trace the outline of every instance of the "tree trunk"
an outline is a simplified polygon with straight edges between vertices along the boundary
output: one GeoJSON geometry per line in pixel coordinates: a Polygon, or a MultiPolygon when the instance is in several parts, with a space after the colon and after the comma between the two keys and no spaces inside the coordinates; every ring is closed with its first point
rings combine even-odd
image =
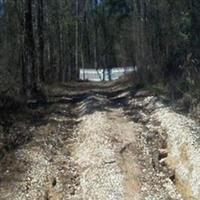
{"type": "Polygon", "coordinates": [[[27,98],[32,98],[35,93],[36,93],[37,87],[36,77],[35,60],[35,49],[33,32],[32,15],[32,0],[25,0],[25,19],[24,46],[24,58],[25,64],[24,62],[25,68],[25,87],[24,85],[25,90],[25,94],[27,98]]]}
{"type": "MultiPolygon", "coordinates": [[[[97,21],[96,16],[95,14],[94,21],[94,67],[96,70],[98,66],[97,57],[97,52],[98,40],[97,25],[97,21]]],[[[97,0],[94,1],[95,5],[94,4],[96,10],[98,3],[98,1],[97,0]]]]}
{"type": "Polygon", "coordinates": [[[76,0],[76,18],[75,33],[75,72],[76,76],[75,79],[78,79],[79,69],[79,60],[78,62],[79,56],[79,40],[78,42],[79,38],[79,0],[76,0]]]}
{"type": "Polygon", "coordinates": [[[45,80],[44,63],[44,32],[43,28],[44,24],[44,9],[43,0],[38,0],[38,30],[39,46],[39,71],[38,69],[39,73],[39,80],[42,82],[46,81],[45,80]]]}

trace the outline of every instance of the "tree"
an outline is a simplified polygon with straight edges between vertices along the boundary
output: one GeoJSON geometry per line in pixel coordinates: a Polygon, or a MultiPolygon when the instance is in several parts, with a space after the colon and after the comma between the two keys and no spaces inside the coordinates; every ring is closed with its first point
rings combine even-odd
{"type": "Polygon", "coordinates": [[[117,66],[137,66],[139,76],[142,83],[147,84],[162,82],[165,84],[176,85],[191,90],[200,86],[199,80],[200,46],[200,27],[199,29],[200,17],[199,12],[200,8],[200,4],[198,0],[179,0],[175,1],[167,0],[84,0],[51,0],[23,1],[17,0],[13,1],[9,0],[6,1],[0,0],[0,42],[1,46],[0,53],[0,77],[1,85],[7,85],[19,95],[21,89],[29,98],[34,95],[38,89],[38,85],[76,80],[79,78],[79,69],[87,67],[94,68],[105,68],[117,66]]]}
{"type": "Polygon", "coordinates": [[[76,15],[75,30],[75,73],[76,75],[75,74],[76,80],[79,74],[79,0],[76,0],[76,15]]]}
{"type": "Polygon", "coordinates": [[[45,69],[44,62],[44,5],[43,0],[38,0],[38,14],[37,12],[38,17],[37,22],[38,26],[38,30],[39,46],[39,78],[41,82],[45,82],[45,71],[44,67],[45,69]]]}
{"type": "Polygon", "coordinates": [[[25,68],[23,72],[24,74],[25,79],[24,86],[24,90],[27,97],[27,98],[31,98],[33,97],[37,90],[36,72],[35,63],[35,48],[33,32],[32,12],[32,0],[25,0],[25,22],[24,41],[24,62],[25,68]]]}

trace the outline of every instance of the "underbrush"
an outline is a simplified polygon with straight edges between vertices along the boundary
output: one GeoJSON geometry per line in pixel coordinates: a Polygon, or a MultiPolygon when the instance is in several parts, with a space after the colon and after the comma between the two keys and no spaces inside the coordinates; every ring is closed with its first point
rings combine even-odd
{"type": "Polygon", "coordinates": [[[189,115],[194,118],[198,121],[200,121],[200,88],[196,86],[192,85],[190,85],[186,82],[182,81],[177,81],[173,83],[173,84],[169,82],[165,83],[163,82],[155,83],[151,83],[147,84],[139,81],[136,85],[137,85],[137,89],[142,90],[147,90],[154,94],[155,95],[161,97],[166,100],[173,109],[178,112],[189,115]]]}

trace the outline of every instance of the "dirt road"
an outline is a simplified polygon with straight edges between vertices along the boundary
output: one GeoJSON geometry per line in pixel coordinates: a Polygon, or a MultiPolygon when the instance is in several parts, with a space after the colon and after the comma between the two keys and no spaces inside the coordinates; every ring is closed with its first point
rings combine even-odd
{"type": "Polygon", "coordinates": [[[93,87],[86,91],[73,88],[71,96],[67,96],[63,94],[59,96],[54,94],[54,103],[45,108],[41,107],[34,108],[34,112],[43,112],[43,117],[36,123],[34,122],[27,127],[27,133],[32,135],[31,140],[24,144],[19,146],[14,150],[7,153],[1,161],[0,172],[0,199],[5,200],[105,200],[179,200],[183,199],[177,190],[174,183],[175,179],[173,170],[169,169],[162,161],[166,156],[166,140],[165,135],[159,134],[156,130],[150,133],[147,124],[150,118],[147,113],[138,111],[143,109],[141,102],[144,102],[143,97],[136,109],[131,109],[129,102],[131,93],[120,89],[119,92],[116,87],[104,86],[97,88],[93,87]]]}

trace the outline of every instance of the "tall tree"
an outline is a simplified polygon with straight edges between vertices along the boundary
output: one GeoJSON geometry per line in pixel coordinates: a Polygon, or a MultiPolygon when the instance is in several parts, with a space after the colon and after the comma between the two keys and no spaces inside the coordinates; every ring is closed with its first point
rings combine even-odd
{"type": "Polygon", "coordinates": [[[37,21],[38,26],[38,30],[39,46],[39,78],[41,82],[44,82],[45,80],[45,71],[44,67],[45,69],[44,62],[44,5],[43,0],[38,0],[38,23],[37,21]]]}
{"type": "Polygon", "coordinates": [[[79,73],[79,0],[76,0],[76,17],[75,21],[76,19],[75,26],[75,75],[77,80],[79,73]]]}
{"type": "Polygon", "coordinates": [[[24,58],[25,64],[24,62],[25,67],[25,71],[23,71],[25,77],[24,88],[25,93],[28,99],[29,98],[33,97],[33,96],[37,89],[36,73],[35,62],[35,48],[33,32],[32,10],[32,0],[25,0],[25,22],[24,41],[24,58]]]}

